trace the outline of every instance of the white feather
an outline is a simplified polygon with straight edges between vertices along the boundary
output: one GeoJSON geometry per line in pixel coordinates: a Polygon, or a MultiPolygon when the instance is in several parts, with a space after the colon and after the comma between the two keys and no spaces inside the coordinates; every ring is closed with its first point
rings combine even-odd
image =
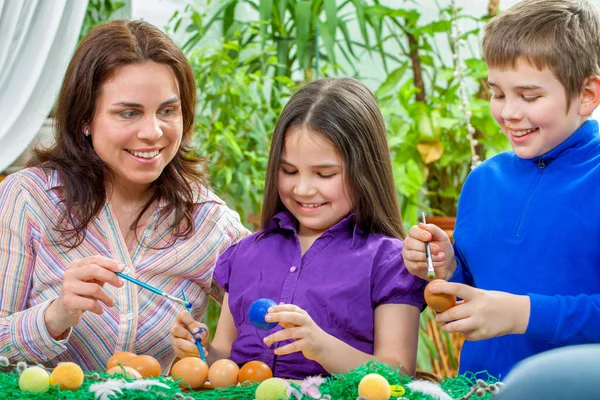
{"type": "Polygon", "coordinates": [[[446,392],[444,392],[440,385],[429,381],[418,380],[410,383],[406,385],[411,391],[426,394],[438,400],[453,400],[446,392]]]}
{"type": "Polygon", "coordinates": [[[168,385],[151,379],[141,380],[130,382],[120,379],[111,379],[106,381],[92,384],[89,388],[90,392],[93,392],[96,400],[110,400],[111,397],[115,397],[119,394],[122,394],[122,390],[141,390],[146,391],[154,387],[160,387],[166,389],[171,389],[168,385]]]}

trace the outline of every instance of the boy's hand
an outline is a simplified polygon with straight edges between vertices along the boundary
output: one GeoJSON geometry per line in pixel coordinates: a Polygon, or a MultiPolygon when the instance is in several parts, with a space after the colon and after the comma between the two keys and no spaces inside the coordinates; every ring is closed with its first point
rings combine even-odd
{"type": "Polygon", "coordinates": [[[404,240],[404,244],[402,254],[406,268],[412,274],[427,280],[428,276],[426,257],[425,243],[430,241],[430,246],[435,275],[439,279],[449,280],[455,272],[457,266],[455,261],[453,248],[450,240],[447,234],[440,228],[433,224],[426,224],[420,223],[411,227],[407,236],[404,240]]]}
{"type": "Polygon", "coordinates": [[[294,342],[285,345],[274,350],[276,355],[283,355],[301,351],[306,358],[312,360],[318,360],[324,355],[328,340],[331,337],[317,325],[306,311],[295,305],[291,304],[282,304],[269,308],[268,313],[265,317],[266,322],[278,322],[284,329],[270,335],[264,339],[264,343],[268,345],[293,338],[294,342]]]}
{"type": "Polygon", "coordinates": [[[463,332],[467,340],[479,340],[492,338],[509,334],[524,334],[528,326],[530,311],[530,300],[528,296],[515,295],[503,292],[482,290],[467,285],[456,283],[447,283],[443,285],[432,285],[427,289],[434,293],[442,293],[451,294],[464,299],[455,306],[444,312],[437,315],[435,320],[439,323],[445,323],[443,330],[449,333],[463,332]]]}
{"type": "Polygon", "coordinates": [[[199,333],[201,329],[205,329],[200,335],[205,355],[208,356],[207,348],[209,344],[209,335],[208,328],[206,325],[194,320],[191,314],[186,310],[179,313],[174,323],[170,328],[171,342],[175,353],[178,358],[191,357],[200,357],[200,356],[193,334],[199,333]]]}

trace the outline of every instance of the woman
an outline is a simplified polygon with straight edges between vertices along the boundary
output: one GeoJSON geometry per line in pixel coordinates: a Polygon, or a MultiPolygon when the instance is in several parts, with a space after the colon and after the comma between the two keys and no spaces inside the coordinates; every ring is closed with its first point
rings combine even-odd
{"type": "Polygon", "coordinates": [[[165,373],[175,357],[169,341],[169,328],[182,307],[120,278],[114,272],[122,272],[177,296],[183,289],[194,306],[192,313],[200,319],[207,307],[207,295],[220,297],[211,282],[216,256],[247,233],[236,214],[208,189],[200,159],[190,156],[187,151],[193,130],[195,103],[195,82],[190,66],[180,49],[160,30],[145,22],[114,21],[92,30],[80,43],[69,65],[56,106],[56,144],[50,149],[37,152],[31,167],[10,176],[0,185],[0,272],[0,353],[13,361],[24,360],[54,365],[63,361],[76,361],[85,371],[103,368],[112,353],[124,351],[155,356],[165,373]]]}

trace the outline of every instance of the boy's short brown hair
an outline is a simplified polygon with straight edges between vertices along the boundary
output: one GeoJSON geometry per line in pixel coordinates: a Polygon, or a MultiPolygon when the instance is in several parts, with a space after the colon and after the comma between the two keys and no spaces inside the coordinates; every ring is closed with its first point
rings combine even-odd
{"type": "Polygon", "coordinates": [[[518,58],[522,57],[538,69],[549,68],[565,88],[568,105],[571,99],[581,93],[585,79],[593,75],[600,75],[600,13],[588,0],[524,0],[492,19],[486,27],[483,42],[483,55],[489,67],[514,67],[518,58]]]}

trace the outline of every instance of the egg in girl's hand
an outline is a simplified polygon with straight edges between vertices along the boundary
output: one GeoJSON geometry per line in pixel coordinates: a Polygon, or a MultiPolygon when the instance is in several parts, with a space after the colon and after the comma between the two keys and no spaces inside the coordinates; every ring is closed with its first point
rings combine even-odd
{"type": "Polygon", "coordinates": [[[155,377],[160,376],[161,372],[161,367],[158,361],[154,358],[148,355],[140,355],[131,359],[127,362],[125,366],[131,367],[139,372],[144,378],[155,377]]]}
{"type": "Polygon", "coordinates": [[[274,377],[271,369],[265,362],[254,360],[250,361],[243,365],[239,372],[239,382],[261,382],[265,380],[274,377]]]}
{"type": "Polygon", "coordinates": [[[228,359],[221,359],[214,362],[211,366],[208,373],[208,379],[212,387],[218,388],[222,387],[235,386],[238,382],[239,367],[236,363],[228,359]]]}
{"type": "Polygon", "coordinates": [[[118,352],[111,356],[107,363],[106,368],[108,370],[112,369],[114,367],[119,365],[119,364],[124,366],[128,361],[137,356],[136,354],[129,352],[118,352]]]}
{"type": "Polygon", "coordinates": [[[175,379],[181,378],[182,380],[178,384],[183,388],[188,388],[188,384],[191,389],[197,389],[203,386],[207,379],[209,371],[209,369],[206,363],[197,357],[188,357],[181,359],[174,364],[171,370],[171,376],[175,379]]]}
{"type": "Polygon", "coordinates": [[[440,285],[447,283],[447,282],[441,279],[434,279],[426,286],[424,294],[425,300],[428,306],[433,310],[439,313],[445,312],[447,310],[456,305],[456,296],[448,294],[440,293],[433,293],[429,291],[429,286],[433,284],[440,285]]]}
{"type": "Polygon", "coordinates": [[[261,298],[254,301],[251,305],[248,311],[248,319],[252,325],[259,329],[264,330],[268,330],[274,328],[279,323],[275,322],[266,322],[265,317],[269,308],[278,304],[274,301],[267,298],[261,298]]]}

